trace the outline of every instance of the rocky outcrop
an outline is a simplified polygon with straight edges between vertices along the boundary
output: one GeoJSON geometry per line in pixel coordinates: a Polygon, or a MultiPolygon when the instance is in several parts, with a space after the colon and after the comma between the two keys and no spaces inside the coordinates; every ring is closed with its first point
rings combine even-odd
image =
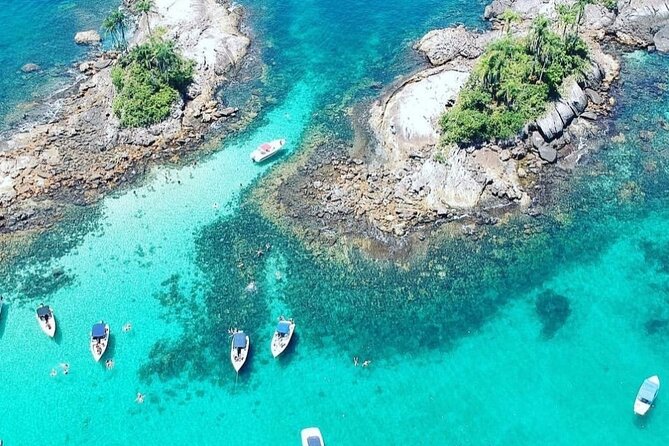
{"type": "Polygon", "coordinates": [[[432,65],[439,66],[451,61],[459,57],[470,59],[476,58],[480,56],[487,45],[498,33],[480,33],[468,30],[463,26],[457,26],[459,27],[434,30],[425,35],[413,48],[423,53],[428,59],[432,65]]]}
{"type": "MultiPolygon", "coordinates": [[[[41,199],[43,204],[60,199],[86,203],[99,199],[101,191],[111,189],[141,174],[149,163],[157,160],[178,159],[179,155],[194,148],[215,121],[234,115],[237,109],[221,107],[216,95],[218,89],[244,56],[250,41],[240,30],[241,9],[213,0],[156,0],[151,26],[165,26],[183,53],[195,61],[195,83],[188,96],[173,107],[171,116],[163,122],[145,129],[122,129],[112,110],[114,91],[110,73],[119,54],[112,52],[103,53],[94,60],[83,62],[78,67],[84,77],[52,105],[56,113],[48,122],[22,126],[20,130],[4,135],[0,159],[0,209],[10,213],[31,206],[32,199],[41,199]]],[[[0,219],[0,232],[16,229],[7,225],[7,220],[0,219]]],[[[147,36],[140,29],[131,44],[140,42],[147,36]]]]}
{"type": "Polygon", "coordinates": [[[386,97],[374,104],[371,110],[370,125],[382,147],[380,152],[384,161],[392,165],[396,165],[403,162],[421,147],[437,145],[439,139],[438,122],[445,110],[446,105],[454,102],[461,88],[469,77],[468,72],[437,68],[422,72],[406,80],[398,89],[393,91],[386,97]]]}
{"type": "Polygon", "coordinates": [[[653,37],[653,43],[655,47],[658,51],[666,53],[669,52],[669,24],[659,30],[653,37]]]}
{"type": "Polygon", "coordinates": [[[653,44],[655,34],[669,24],[669,0],[618,0],[618,13],[612,30],[620,41],[625,44],[645,47],[653,44]]]}
{"type": "Polygon", "coordinates": [[[75,42],[80,45],[87,45],[96,44],[101,42],[101,38],[98,32],[94,30],[85,31],[77,32],[74,38],[75,42]]]}

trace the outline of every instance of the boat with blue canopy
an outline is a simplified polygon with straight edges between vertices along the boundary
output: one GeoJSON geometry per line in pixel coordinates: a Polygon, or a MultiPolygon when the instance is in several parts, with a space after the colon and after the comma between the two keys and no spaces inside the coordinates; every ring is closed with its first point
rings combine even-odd
{"type": "Polygon", "coordinates": [[[41,304],[36,310],[36,317],[39,325],[42,331],[48,336],[52,338],[54,337],[56,330],[56,321],[54,316],[53,311],[51,307],[41,304]]]}
{"type": "Polygon", "coordinates": [[[319,428],[315,427],[309,427],[311,428],[306,428],[301,431],[302,446],[325,446],[324,440],[319,428]]]}
{"type": "Polygon", "coordinates": [[[231,348],[231,352],[230,356],[232,364],[237,373],[245,363],[247,359],[250,347],[250,341],[248,335],[241,331],[237,331],[232,334],[231,348]]]}
{"type": "Polygon", "coordinates": [[[635,414],[644,416],[646,414],[653,404],[659,391],[660,385],[659,377],[655,375],[644,380],[638,392],[635,400],[634,409],[635,414]]]}
{"type": "Polygon", "coordinates": [[[97,363],[102,358],[108,346],[109,336],[110,332],[108,323],[107,325],[104,321],[97,322],[99,323],[94,324],[91,330],[90,341],[90,348],[94,359],[97,363]]]}
{"type": "Polygon", "coordinates": [[[292,319],[287,320],[281,317],[275,329],[271,343],[271,350],[273,357],[277,357],[285,351],[291,341],[295,328],[295,324],[292,319]]]}

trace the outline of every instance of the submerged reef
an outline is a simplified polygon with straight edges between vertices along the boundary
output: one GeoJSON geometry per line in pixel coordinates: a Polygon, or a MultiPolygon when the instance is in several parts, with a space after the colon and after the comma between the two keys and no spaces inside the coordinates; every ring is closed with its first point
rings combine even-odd
{"type": "Polygon", "coordinates": [[[545,339],[550,339],[554,337],[557,332],[564,326],[571,312],[569,299],[550,290],[540,294],[535,302],[536,312],[542,325],[542,334],[545,339]]]}

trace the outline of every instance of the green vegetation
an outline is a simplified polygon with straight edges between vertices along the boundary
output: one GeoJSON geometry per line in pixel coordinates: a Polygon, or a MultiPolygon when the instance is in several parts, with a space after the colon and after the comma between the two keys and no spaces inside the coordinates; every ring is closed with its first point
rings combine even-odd
{"type": "Polygon", "coordinates": [[[166,118],[170,113],[170,109],[191,82],[193,75],[193,62],[182,57],[176,49],[173,41],[164,39],[161,32],[156,32],[147,43],[134,47],[120,58],[118,63],[112,71],[112,80],[117,92],[113,105],[113,111],[121,121],[121,125],[125,127],[141,127],[157,123],[166,118]]]}
{"type": "Polygon", "coordinates": [[[581,0],[574,5],[561,7],[558,11],[560,19],[559,28],[560,34],[551,29],[549,18],[542,16],[535,19],[526,37],[514,37],[509,34],[510,24],[518,18],[511,12],[501,15],[505,25],[505,36],[489,45],[472,72],[469,80],[460,93],[457,104],[441,119],[445,143],[474,144],[490,140],[507,139],[516,135],[526,123],[542,114],[548,101],[558,95],[558,90],[565,78],[574,75],[579,76],[587,66],[587,47],[577,33],[585,6],[590,0],[581,0]]]}
{"type": "Polygon", "coordinates": [[[114,42],[114,47],[117,49],[125,49],[127,45],[125,32],[127,28],[128,19],[122,10],[116,10],[109,14],[104,20],[102,24],[102,28],[108,36],[110,34],[114,42]]]}

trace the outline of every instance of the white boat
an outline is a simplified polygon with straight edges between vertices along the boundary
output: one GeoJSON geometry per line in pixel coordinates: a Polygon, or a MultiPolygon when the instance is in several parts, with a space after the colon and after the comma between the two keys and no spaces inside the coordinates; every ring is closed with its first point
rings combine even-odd
{"type": "Polygon", "coordinates": [[[54,337],[56,330],[56,321],[54,316],[53,311],[50,307],[43,304],[39,304],[41,305],[36,309],[36,317],[40,327],[45,334],[50,337],[54,337]]]}
{"type": "Polygon", "coordinates": [[[257,163],[261,162],[273,156],[282,150],[285,143],[285,139],[278,139],[268,142],[264,143],[257,147],[250,155],[252,160],[257,163]]]}
{"type": "Polygon", "coordinates": [[[659,377],[655,375],[644,380],[637,394],[634,406],[634,412],[638,415],[645,415],[651,407],[655,400],[659,391],[660,385],[659,377]]]}
{"type": "Polygon", "coordinates": [[[105,352],[108,346],[110,330],[109,331],[109,326],[102,321],[101,321],[93,325],[91,332],[90,339],[90,349],[94,359],[97,363],[101,359],[105,352]]]}
{"type": "Polygon", "coordinates": [[[315,427],[306,428],[301,431],[302,446],[325,446],[323,438],[319,428],[315,427]]]}
{"type": "Polygon", "coordinates": [[[285,320],[281,319],[277,325],[272,338],[271,349],[272,354],[275,358],[285,351],[291,340],[295,329],[295,323],[291,320],[285,320]]]}
{"type": "Polygon", "coordinates": [[[248,336],[243,332],[239,331],[234,333],[232,337],[230,358],[233,366],[237,373],[245,363],[247,359],[250,347],[250,341],[248,336]]]}

